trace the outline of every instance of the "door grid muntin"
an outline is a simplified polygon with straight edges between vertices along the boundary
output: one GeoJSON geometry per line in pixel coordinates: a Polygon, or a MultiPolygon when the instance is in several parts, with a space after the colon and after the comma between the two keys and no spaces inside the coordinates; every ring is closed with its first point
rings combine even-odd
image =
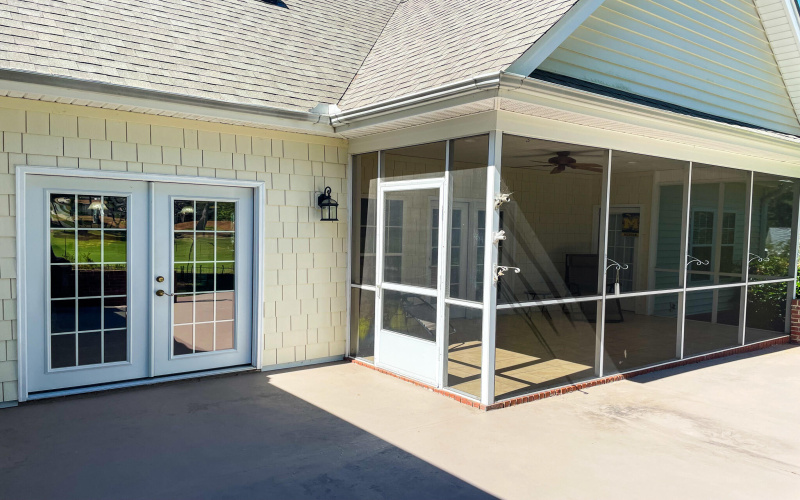
{"type": "Polygon", "coordinates": [[[176,196],[169,198],[172,210],[170,267],[173,271],[172,282],[173,290],[170,311],[170,359],[210,355],[234,351],[238,348],[236,337],[236,321],[238,305],[236,299],[236,256],[239,251],[236,222],[239,205],[237,200],[198,198],[176,196]],[[186,238],[179,237],[191,236],[189,255],[185,259],[177,255],[179,245],[184,251],[186,238]],[[198,283],[198,275],[210,264],[212,277],[210,287],[206,276],[202,284],[198,283]],[[179,339],[179,334],[185,340],[191,335],[191,350],[179,339]],[[212,258],[208,260],[209,252],[207,246],[211,238],[212,258]],[[211,303],[198,306],[198,296],[203,302],[211,299],[211,303]],[[191,274],[191,284],[185,282],[186,274],[191,274]],[[186,320],[187,309],[191,309],[191,320],[186,320]],[[200,253],[200,241],[205,248],[200,253]],[[223,210],[230,215],[221,216],[223,210]],[[198,333],[203,336],[198,343],[198,333]],[[201,211],[205,215],[197,216],[201,211]],[[201,223],[204,228],[198,229],[201,223]]]}
{"type": "Polygon", "coordinates": [[[62,190],[46,190],[47,217],[45,245],[50,251],[45,275],[47,292],[46,311],[47,338],[46,347],[46,366],[48,371],[64,371],[130,363],[130,328],[128,310],[130,291],[128,228],[129,222],[130,194],[121,193],[62,190]],[[93,293],[94,287],[99,287],[99,293],[93,293]],[[62,237],[63,245],[57,245],[62,237]],[[82,288],[84,282],[89,290],[82,288]]]}

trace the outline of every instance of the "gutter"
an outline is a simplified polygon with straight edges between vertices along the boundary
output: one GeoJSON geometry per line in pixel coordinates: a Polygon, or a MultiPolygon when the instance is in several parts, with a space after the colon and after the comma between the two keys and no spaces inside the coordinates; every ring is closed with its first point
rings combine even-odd
{"type": "Polygon", "coordinates": [[[349,124],[367,118],[372,118],[397,111],[402,109],[406,109],[484,90],[499,89],[501,81],[502,72],[494,72],[447,84],[422,91],[409,94],[335,114],[330,117],[331,124],[335,127],[349,124]]]}
{"type": "Polygon", "coordinates": [[[444,101],[465,98],[482,91],[495,90],[490,95],[474,97],[475,101],[487,98],[507,97],[514,99],[514,92],[560,101],[571,107],[575,105],[597,106],[598,104],[643,117],[659,119],[678,124],[691,122],[693,126],[714,132],[739,135],[740,137],[755,138],[784,146],[792,143],[797,144],[800,139],[784,133],[764,131],[720,123],[707,119],[685,116],[665,110],[660,110],[641,104],[633,103],[569,87],[541,81],[511,73],[500,71],[456,82],[332,115],[331,122],[339,134],[346,134],[348,130],[370,125],[383,116],[395,114],[387,119],[390,121],[408,113],[413,114],[415,108],[440,103],[447,106],[444,101]]]}
{"type": "Polygon", "coordinates": [[[108,102],[108,96],[115,96],[117,100],[110,103],[143,108],[156,108],[158,103],[166,105],[164,109],[178,113],[205,114],[214,117],[247,121],[246,115],[267,118],[266,123],[299,130],[307,133],[314,132],[334,135],[329,116],[313,112],[293,110],[269,106],[237,103],[192,96],[169,92],[62,76],[57,76],[19,70],[0,69],[0,86],[9,81],[12,85],[5,85],[6,90],[36,94],[49,93],[55,96],[108,102]],[[46,88],[34,88],[40,86],[46,88]]]}

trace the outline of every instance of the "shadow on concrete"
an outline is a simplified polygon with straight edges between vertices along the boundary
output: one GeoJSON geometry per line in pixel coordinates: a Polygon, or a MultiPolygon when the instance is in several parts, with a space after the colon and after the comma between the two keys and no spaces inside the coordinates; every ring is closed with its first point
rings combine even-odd
{"type": "Polygon", "coordinates": [[[646,383],[655,381],[681,374],[710,367],[738,361],[745,359],[757,357],[785,350],[799,348],[800,346],[791,344],[781,344],[754,351],[693,363],[678,367],[661,370],[633,377],[629,379],[634,382],[641,383],[646,383]]]}
{"type": "Polygon", "coordinates": [[[312,405],[269,384],[265,373],[251,373],[218,378],[197,380],[25,404],[15,409],[0,411],[0,498],[5,500],[50,498],[179,499],[235,498],[292,499],[299,498],[354,499],[465,499],[494,497],[456,477],[312,405]]]}

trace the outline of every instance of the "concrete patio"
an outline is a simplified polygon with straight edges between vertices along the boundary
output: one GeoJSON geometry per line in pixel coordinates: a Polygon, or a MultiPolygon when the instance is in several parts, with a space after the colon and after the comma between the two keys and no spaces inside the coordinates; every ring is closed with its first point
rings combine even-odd
{"type": "Polygon", "coordinates": [[[345,363],[279,373],[258,373],[170,384],[27,404],[0,412],[0,499],[72,498],[411,498],[636,498],[797,498],[800,491],[800,435],[795,431],[800,415],[800,347],[781,346],[761,351],[667,371],[507,409],[484,413],[372,370],[345,363]]]}

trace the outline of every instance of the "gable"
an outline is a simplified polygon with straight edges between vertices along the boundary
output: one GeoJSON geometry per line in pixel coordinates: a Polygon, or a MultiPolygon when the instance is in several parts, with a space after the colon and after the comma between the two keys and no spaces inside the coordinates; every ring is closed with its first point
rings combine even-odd
{"type": "Polygon", "coordinates": [[[578,0],[486,0],[479,2],[472,0],[407,0],[400,3],[339,103],[341,109],[352,109],[403,96],[481,75],[503,70],[516,60],[538,40],[575,5],[578,0]]]}
{"type": "Polygon", "coordinates": [[[800,123],[760,17],[752,0],[707,0],[692,2],[673,0],[643,0],[635,2],[620,0],[607,0],[585,21],[540,65],[538,69],[721,117],[785,133],[800,134],[800,123]]]}

